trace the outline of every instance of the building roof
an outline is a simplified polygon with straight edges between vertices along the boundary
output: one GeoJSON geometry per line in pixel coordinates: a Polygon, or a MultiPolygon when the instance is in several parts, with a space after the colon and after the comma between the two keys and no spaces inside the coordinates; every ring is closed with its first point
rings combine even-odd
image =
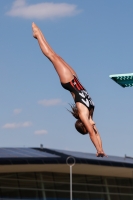
{"type": "MultiPolygon", "coordinates": [[[[76,164],[88,164],[105,166],[120,167],[133,168],[133,158],[127,157],[128,156],[122,157],[114,156],[110,156],[102,158],[100,157],[96,157],[96,155],[91,153],[87,153],[71,151],[63,150],[58,150],[45,148],[41,147],[43,148],[0,148],[0,165],[8,165],[27,164],[66,164],[66,161],[68,157],[74,157],[76,164]]],[[[73,163],[74,161],[73,159],[69,159],[69,163],[73,163]]]]}

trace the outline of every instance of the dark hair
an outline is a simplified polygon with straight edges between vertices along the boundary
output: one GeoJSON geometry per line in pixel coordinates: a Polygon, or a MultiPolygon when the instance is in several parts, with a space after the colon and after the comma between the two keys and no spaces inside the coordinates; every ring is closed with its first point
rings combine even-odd
{"type": "Polygon", "coordinates": [[[72,111],[68,110],[77,120],[75,123],[75,127],[78,132],[84,135],[88,133],[86,129],[86,128],[82,122],[79,117],[78,110],[75,104],[70,104],[72,111]]]}
{"type": "Polygon", "coordinates": [[[77,131],[83,135],[87,134],[88,133],[85,126],[84,125],[80,119],[78,119],[75,123],[75,127],[77,131]]]}
{"type": "Polygon", "coordinates": [[[79,119],[78,108],[77,110],[76,104],[69,104],[72,110],[73,111],[67,110],[77,119],[79,119]]]}

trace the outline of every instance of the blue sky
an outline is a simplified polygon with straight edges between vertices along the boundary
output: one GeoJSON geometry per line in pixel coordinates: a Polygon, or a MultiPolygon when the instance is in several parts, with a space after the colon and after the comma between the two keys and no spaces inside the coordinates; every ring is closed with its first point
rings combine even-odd
{"type": "Polygon", "coordinates": [[[88,91],[96,106],[94,115],[94,119],[101,135],[105,152],[109,155],[127,156],[133,156],[132,150],[133,132],[132,126],[133,122],[132,114],[133,110],[132,101],[133,103],[132,88],[126,88],[124,89],[108,78],[110,74],[133,73],[133,1],[117,0],[107,1],[89,0],[69,0],[65,1],[59,0],[53,1],[37,0],[13,0],[11,1],[0,1],[0,22],[1,26],[0,37],[0,92],[1,96],[0,101],[1,108],[0,117],[0,147],[39,147],[41,143],[46,148],[62,149],[94,153],[97,153],[88,136],[82,136],[75,130],[74,125],[75,120],[69,113],[66,108],[69,108],[69,103],[73,103],[71,95],[61,87],[58,77],[52,65],[43,55],[40,50],[36,40],[32,36],[31,23],[34,21],[41,29],[47,40],[56,52],[68,63],[75,69],[82,83],[88,91]]]}

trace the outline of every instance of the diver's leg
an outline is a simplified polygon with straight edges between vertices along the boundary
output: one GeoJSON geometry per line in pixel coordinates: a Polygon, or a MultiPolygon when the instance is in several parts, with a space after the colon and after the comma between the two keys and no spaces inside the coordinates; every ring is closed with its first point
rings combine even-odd
{"type": "MultiPolygon", "coordinates": [[[[42,40],[45,45],[46,47],[47,45],[47,47],[51,53],[55,54],[55,53],[46,40],[40,29],[33,23],[32,25],[33,31],[33,36],[37,39],[38,39],[37,36],[38,35],[40,35],[42,40]]],[[[58,58],[63,65],[64,63],[64,67],[65,65],[71,72],[71,73],[77,77],[77,75],[75,71],[74,71],[72,67],[71,67],[58,55],[57,54],[58,58]]],[[[44,51],[41,52],[43,52],[45,56],[46,56],[44,51]]],[[[42,47],[42,46],[43,45],[39,46],[42,47]]],[[[40,49],[42,50],[42,48],[40,49]]]]}
{"type": "MultiPolygon", "coordinates": [[[[70,68],[70,64],[69,66],[61,57],[59,57],[64,64],[65,66],[66,64],[66,68],[67,66],[74,76],[75,75],[77,78],[77,75],[73,68],[71,66],[70,68]]],[[[51,51],[52,52],[54,53],[53,49],[51,47],[46,40],[43,34],[39,28],[38,29],[39,31],[42,36],[43,41],[44,39],[45,44],[47,44],[47,45],[51,51]]]]}

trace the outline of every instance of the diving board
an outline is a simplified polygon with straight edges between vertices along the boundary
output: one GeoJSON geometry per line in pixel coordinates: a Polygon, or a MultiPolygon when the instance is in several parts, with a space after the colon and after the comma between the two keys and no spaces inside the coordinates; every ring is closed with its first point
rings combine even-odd
{"type": "Polygon", "coordinates": [[[133,85],[133,73],[128,73],[130,74],[121,74],[109,75],[109,77],[121,86],[125,88],[126,87],[132,87],[133,85]]]}

